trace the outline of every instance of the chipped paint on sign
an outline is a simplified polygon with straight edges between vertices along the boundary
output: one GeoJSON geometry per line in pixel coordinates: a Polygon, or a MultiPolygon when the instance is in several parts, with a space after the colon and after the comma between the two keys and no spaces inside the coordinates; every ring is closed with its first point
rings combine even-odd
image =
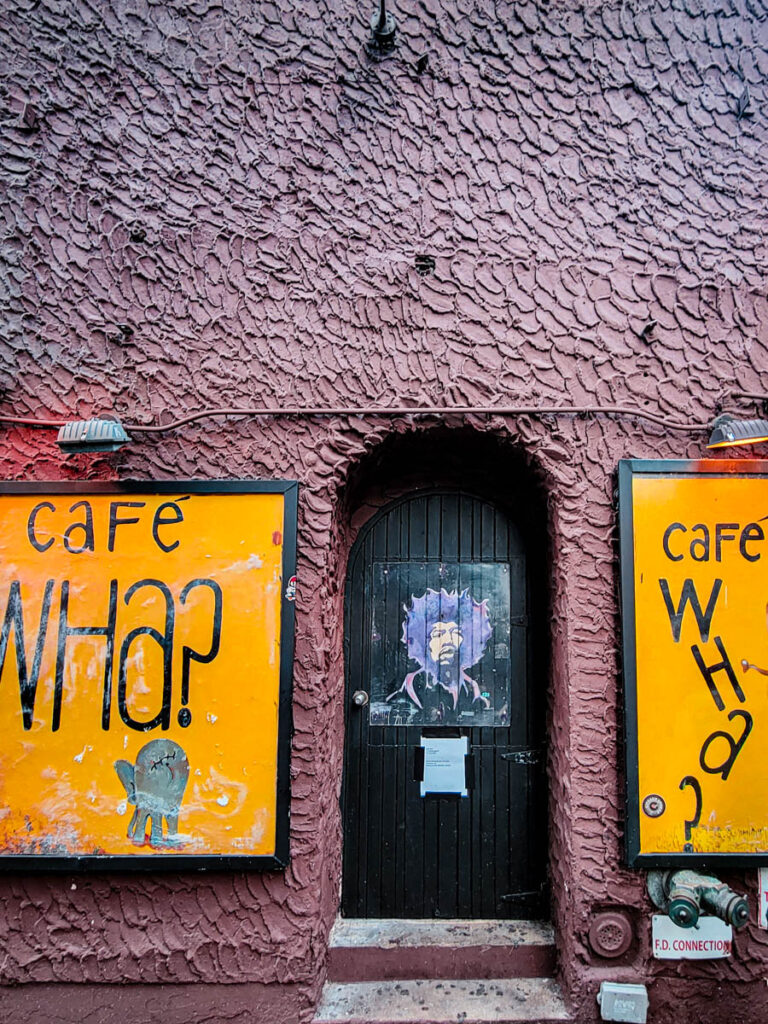
{"type": "Polygon", "coordinates": [[[768,929],[768,868],[762,867],[758,869],[758,926],[762,929],[768,929]]]}

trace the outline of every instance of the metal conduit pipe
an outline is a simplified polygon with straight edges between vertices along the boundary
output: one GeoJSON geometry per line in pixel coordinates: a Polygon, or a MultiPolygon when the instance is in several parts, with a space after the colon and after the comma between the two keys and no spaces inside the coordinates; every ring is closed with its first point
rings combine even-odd
{"type": "MultiPolygon", "coordinates": [[[[654,412],[630,406],[607,404],[589,404],[585,405],[413,406],[342,406],[336,407],[302,406],[266,407],[262,406],[232,407],[207,407],[164,423],[123,423],[124,429],[135,434],[148,434],[169,431],[206,418],[229,417],[266,417],[279,418],[369,416],[391,417],[410,416],[480,415],[515,416],[579,416],[598,415],[619,416],[644,420],[674,431],[709,431],[713,421],[679,420],[654,412]]],[[[47,419],[0,414],[0,423],[45,428],[60,428],[70,421],[63,419],[47,419]]],[[[768,403],[768,395],[734,390],[725,394],[717,409],[718,414],[728,400],[744,400],[768,403]]]]}
{"type": "MultiPolygon", "coordinates": [[[[405,416],[462,415],[537,416],[569,416],[608,415],[642,419],[675,431],[710,430],[711,421],[687,421],[677,420],[655,413],[634,408],[615,405],[587,406],[454,406],[338,407],[210,407],[161,424],[123,423],[124,429],[133,433],[159,433],[175,429],[205,418],[248,416],[280,418],[366,416],[396,417],[405,416]]],[[[66,424],[69,420],[8,416],[0,414],[0,423],[48,428],[58,428],[66,424]]]]}

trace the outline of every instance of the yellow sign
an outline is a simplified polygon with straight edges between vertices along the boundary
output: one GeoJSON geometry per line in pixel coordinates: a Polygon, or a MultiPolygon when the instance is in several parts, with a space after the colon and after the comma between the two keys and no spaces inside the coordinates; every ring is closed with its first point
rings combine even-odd
{"type": "Polygon", "coordinates": [[[659,866],[706,855],[728,855],[731,859],[768,858],[768,603],[768,463],[720,462],[683,463],[630,461],[621,464],[622,563],[629,802],[628,845],[630,863],[659,866]]]}
{"type": "Polygon", "coordinates": [[[226,482],[129,485],[36,485],[35,492],[6,483],[0,501],[0,849],[8,866],[33,857],[37,865],[74,857],[129,866],[141,861],[200,861],[201,856],[274,867],[287,859],[287,761],[294,588],[296,484],[226,482]]]}

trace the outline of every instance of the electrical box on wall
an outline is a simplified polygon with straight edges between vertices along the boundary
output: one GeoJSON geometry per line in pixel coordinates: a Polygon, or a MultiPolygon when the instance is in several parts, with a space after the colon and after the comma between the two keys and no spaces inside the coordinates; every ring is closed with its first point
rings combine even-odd
{"type": "Polygon", "coordinates": [[[768,461],[662,461],[630,460],[620,463],[619,474],[627,790],[627,861],[635,867],[670,867],[686,863],[768,864],[768,770],[761,731],[768,720],[768,589],[768,461]]]}
{"type": "Polygon", "coordinates": [[[646,1024],[648,1007],[648,994],[645,986],[640,984],[609,982],[602,982],[598,994],[597,999],[601,1012],[602,1021],[626,1022],[624,1024],[646,1024]]]}

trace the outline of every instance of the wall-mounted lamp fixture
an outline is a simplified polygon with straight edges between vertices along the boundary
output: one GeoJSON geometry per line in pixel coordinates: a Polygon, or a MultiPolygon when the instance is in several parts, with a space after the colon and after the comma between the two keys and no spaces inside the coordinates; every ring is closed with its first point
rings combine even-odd
{"type": "Polygon", "coordinates": [[[59,430],[57,438],[57,443],[61,450],[68,453],[83,452],[101,452],[116,451],[131,439],[118,421],[101,419],[82,420],[64,424],[59,430]]]}
{"type": "Polygon", "coordinates": [[[390,52],[395,48],[396,23],[393,15],[387,12],[385,6],[385,0],[380,0],[380,9],[373,13],[370,24],[371,30],[370,50],[375,54],[382,55],[390,52]]]}
{"type": "Polygon", "coordinates": [[[715,449],[754,444],[768,441],[768,420],[764,419],[739,420],[727,413],[718,417],[714,422],[712,432],[706,448],[715,449]]]}

